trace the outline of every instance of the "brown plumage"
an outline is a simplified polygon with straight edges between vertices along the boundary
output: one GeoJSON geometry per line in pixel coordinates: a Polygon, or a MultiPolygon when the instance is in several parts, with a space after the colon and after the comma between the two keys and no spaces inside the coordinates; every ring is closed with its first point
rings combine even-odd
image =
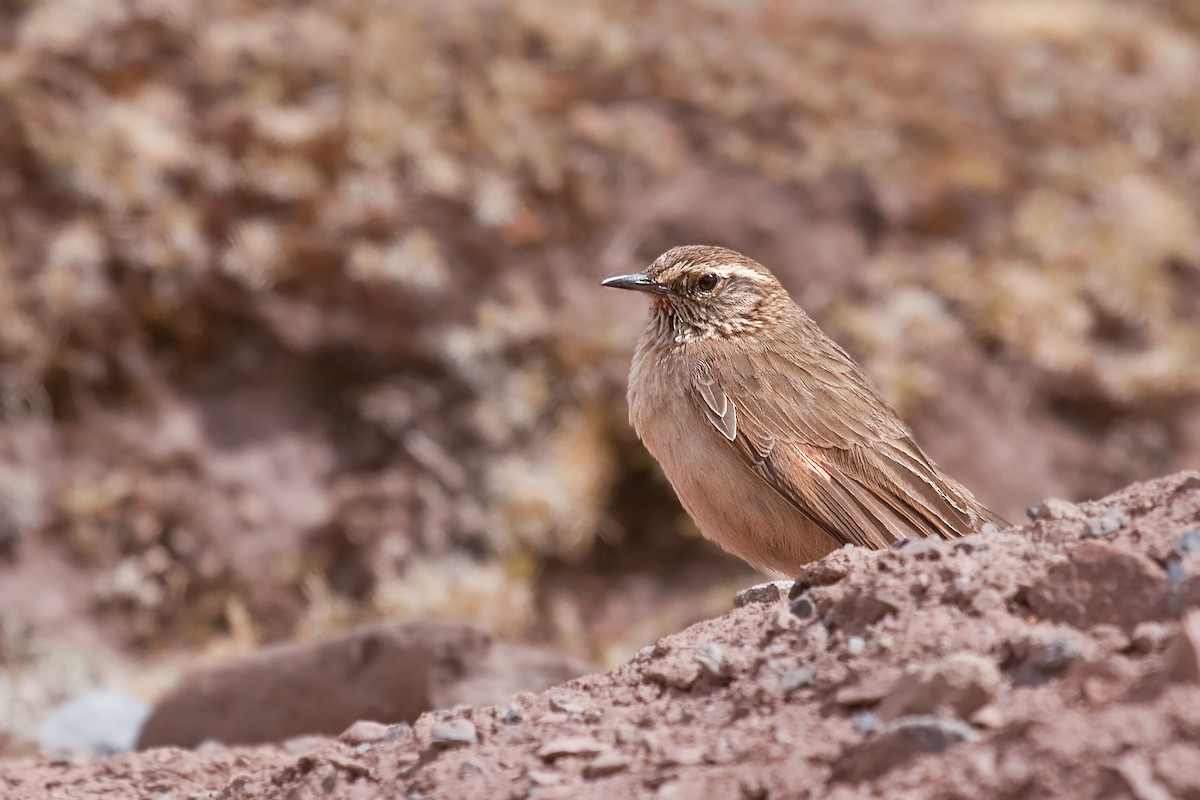
{"type": "Polygon", "coordinates": [[[687,511],[705,536],[758,568],[790,575],[805,563],[847,543],[879,549],[908,536],[956,537],[979,530],[988,522],[1004,524],[920,450],[910,433],[855,362],[794,303],[768,269],[731,249],[687,245],[664,253],[643,273],[606,279],[603,285],[651,293],[651,311],[633,360],[628,393],[631,424],[663,469],[687,511]]]}

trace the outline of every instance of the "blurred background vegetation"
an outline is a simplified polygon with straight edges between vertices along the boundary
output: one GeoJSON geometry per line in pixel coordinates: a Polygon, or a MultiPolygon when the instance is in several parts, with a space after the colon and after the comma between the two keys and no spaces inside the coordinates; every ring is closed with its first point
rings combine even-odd
{"type": "Polygon", "coordinates": [[[624,382],[644,305],[595,286],[604,275],[637,269],[675,243],[735,246],[773,268],[800,302],[865,365],[935,457],[1013,521],[1045,495],[1080,499],[1200,462],[1200,12],[1193,0],[891,0],[488,2],[181,0],[0,0],[0,650],[10,722],[53,695],[118,672],[153,694],[178,665],[283,637],[313,635],[373,617],[446,616],[613,664],[665,631],[728,607],[733,591],[756,577],[699,540],[625,422],[624,382]]]}

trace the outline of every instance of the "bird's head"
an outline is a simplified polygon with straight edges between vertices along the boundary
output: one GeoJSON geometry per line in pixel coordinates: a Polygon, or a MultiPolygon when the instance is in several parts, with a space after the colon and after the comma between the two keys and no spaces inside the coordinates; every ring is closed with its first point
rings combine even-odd
{"type": "Polygon", "coordinates": [[[652,315],[677,338],[729,338],[761,330],[793,306],[786,292],[772,274],[759,263],[735,251],[719,247],[693,245],[675,247],[658,257],[644,272],[611,277],[601,282],[603,286],[642,291],[650,294],[652,315]]]}

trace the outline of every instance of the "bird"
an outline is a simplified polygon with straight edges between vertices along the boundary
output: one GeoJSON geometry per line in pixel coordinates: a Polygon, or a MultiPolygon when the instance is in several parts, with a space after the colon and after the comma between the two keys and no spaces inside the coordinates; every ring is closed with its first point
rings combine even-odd
{"type": "Polygon", "coordinates": [[[688,244],[667,250],[643,272],[609,277],[600,285],[649,294],[650,310],[632,359],[627,396],[630,423],[665,475],[702,535],[761,571],[793,578],[803,565],[849,544],[878,550],[915,537],[956,538],[1007,524],[934,463],[858,364],[803,311],[766,267],[733,249],[688,244]]]}

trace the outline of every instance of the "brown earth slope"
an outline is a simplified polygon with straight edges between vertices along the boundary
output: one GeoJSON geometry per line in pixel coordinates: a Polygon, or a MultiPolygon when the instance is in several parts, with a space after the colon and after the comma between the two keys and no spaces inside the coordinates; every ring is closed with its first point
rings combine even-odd
{"type": "Polygon", "coordinates": [[[1037,507],[1034,522],[1003,533],[946,543],[919,541],[883,553],[843,550],[807,567],[789,598],[765,592],[734,611],[663,639],[620,668],[494,707],[430,713],[410,727],[358,725],[338,740],[319,739],[238,751],[207,745],[199,751],[159,750],[70,765],[11,761],[0,773],[3,796],[70,799],[106,795],[233,798],[678,797],[1033,797],[1200,797],[1200,510],[1200,472],[1185,472],[1077,506],[1052,500],[1037,507]]]}

